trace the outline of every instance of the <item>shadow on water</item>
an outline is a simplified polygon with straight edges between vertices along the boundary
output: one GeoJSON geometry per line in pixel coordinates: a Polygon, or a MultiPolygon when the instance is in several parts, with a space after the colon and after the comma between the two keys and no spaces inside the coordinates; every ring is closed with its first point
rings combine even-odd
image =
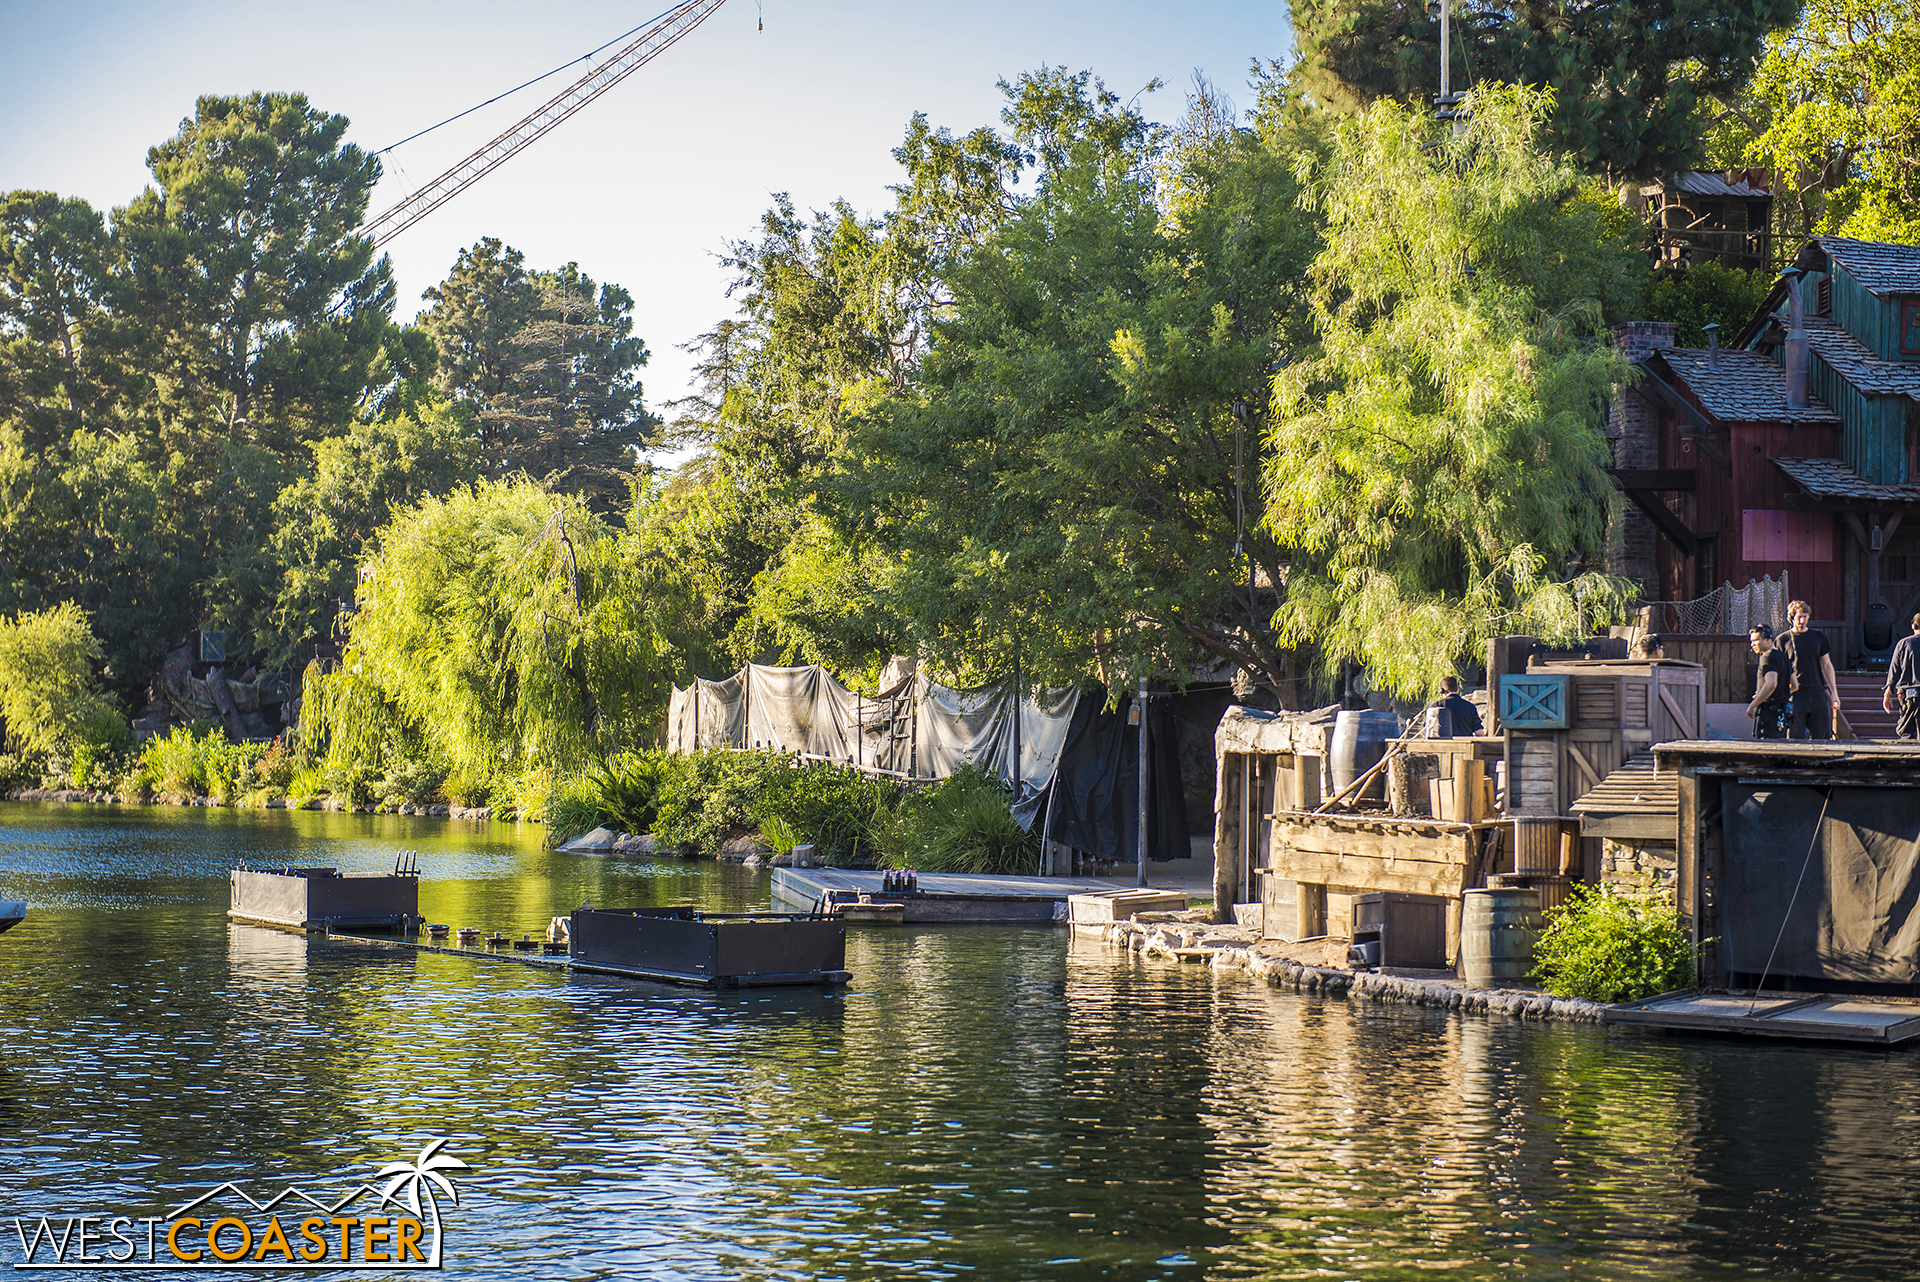
{"type": "Polygon", "coordinates": [[[225,871],[238,861],[384,870],[402,850],[419,855],[429,918],[521,934],[580,903],[766,908],[768,879],[738,868],[572,856],[543,850],[537,830],[298,812],[122,811],[3,806],[0,893],[30,900],[33,915],[0,942],[0,1125],[7,1214],[160,1213],[223,1181],[347,1186],[440,1136],[470,1165],[449,1230],[450,1271],[517,1277],[1435,1278],[1910,1277],[1920,1272],[1909,1221],[1920,1186],[1920,1063],[1911,1054],[1654,1038],[1305,997],[1151,962],[1049,929],[854,929],[849,988],[701,991],[482,960],[319,941],[225,921],[225,871]]]}

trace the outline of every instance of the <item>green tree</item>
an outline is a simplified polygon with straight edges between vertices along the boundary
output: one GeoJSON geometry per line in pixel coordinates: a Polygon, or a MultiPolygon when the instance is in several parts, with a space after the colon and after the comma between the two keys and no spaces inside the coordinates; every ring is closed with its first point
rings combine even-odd
{"type": "Polygon", "coordinates": [[[1603,328],[1630,304],[1635,250],[1606,232],[1594,203],[1579,199],[1580,174],[1540,149],[1548,101],[1529,90],[1473,94],[1471,123],[1462,135],[1386,101],[1338,125],[1329,155],[1302,163],[1307,203],[1326,219],[1326,236],[1311,273],[1319,353],[1276,374],[1266,470],[1267,526],[1292,559],[1277,623],[1293,644],[1318,646],[1327,663],[1362,661],[1380,687],[1422,696],[1503,630],[1573,636],[1606,619],[1628,589],[1618,580],[1584,569],[1601,554],[1610,493],[1601,427],[1608,386],[1628,377],[1603,328]]]}
{"type": "Polygon", "coordinates": [[[86,613],[69,603],[0,620],[0,711],[4,711],[8,744],[18,751],[44,754],[123,731],[117,706],[100,688],[95,669],[103,653],[89,626],[86,613]]]}
{"type": "Polygon", "coordinates": [[[1773,35],[1737,116],[1752,134],[1745,150],[1750,162],[1770,165],[1782,182],[1780,229],[1793,236],[1831,234],[1920,244],[1920,4],[1913,0],[1808,0],[1799,22],[1773,35]]]}
{"type": "Polygon", "coordinates": [[[100,426],[115,368],[103,339],[109,318],[103,300],[115,261],[104,218],[84,201],[45,192],[18,191],[0,196],[0,418],[19,422],[38,446],[53,448],[84,421],[100,426]]]}
{"type": "MultiPolygon", "coordinates": [[[[1702,152],[1698,113],[1703,103],[1732,94],[1744,84],[1769,33],[1794,21],[1799,0],[1662,0],[1652,5],[1621,0],[1578,6],[1530,0],[1523,4],[1469,3],[1453,5],[1452,71],[1456,85],[1505,84],[1549,89],[1554,93],[1542,140],[1573,155],[1583,167],[1616,176],[1646,177],[1694,165],[1702,152]]],[[[1313,100],[1342,112],[1387,99],[1423,107],[1439,84],[1439,6],[1400,0],[1303,0],[1292,7],[1299,89],[1313,100]]]]}
{"type": "Polygon", "coordinates": [[[649,355],[642,340],[632,335],[632,296],[616,284],[597,285],[572,263],[552,272],[529,272],[520,253],[489,237],[460,255],[448,279],[425,293],[432,304],[419,323],[439,348],[439,387],[471,410],[479,428],[483,460],[490,476],[525,472],[557,491],[580,495],[605,515],[624,505],[638,465],[638,452],[652,443],[659,422],[644,408],[639,373],[649,355]]]}

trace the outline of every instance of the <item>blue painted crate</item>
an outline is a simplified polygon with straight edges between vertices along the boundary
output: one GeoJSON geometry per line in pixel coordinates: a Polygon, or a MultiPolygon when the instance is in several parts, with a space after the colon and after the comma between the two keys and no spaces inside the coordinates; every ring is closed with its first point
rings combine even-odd
{"type": "Polygon", "coordinates": [[[1565,729],[1569,726],[1570,706],[1570,678],[1566,675],[1528,674],[1501,676],[1499,684],[1499,720],[1502,726],[1514,729],[1538,730],[1565,729]]]}

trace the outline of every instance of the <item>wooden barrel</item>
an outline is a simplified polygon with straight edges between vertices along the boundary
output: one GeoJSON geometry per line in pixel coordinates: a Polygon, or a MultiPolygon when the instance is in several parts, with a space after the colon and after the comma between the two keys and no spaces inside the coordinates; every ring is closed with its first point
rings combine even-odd
{"type": "Polygon", "coordinates": [[[1473,987],[1528,987],[1534,947],[1541,925],[1538,891],[1528,889],[1503,887],[1465,891],[1459,942],[1459,978],[1473,987]]]}
{"type": "Polygon", "coordinates": [[[1569,900],[1574,878],[1562,875],[1524,874],[1495,874],[1487,878],[1489,887],[1511,889],[1528,889],[1539,893],[1542,917],[1550,910],[1564,906],[1569,900]]]}
{"type": "MultiPolygon", "coordinates": [[[[1337,795],[1378,762],[1384,754],[1387,742],[1399,733],[1399,719],[1392,713],[1367,710],[1344,710],[1337,713],[1329,763],[1332,784],[1337,795]]],[[[1385,779],[1377,774],[1353,800],[1385,800],[1385,779]]]]}
{"type": "Polygon", "coordinates": [[[1558,818],[1534,819],[1515,817],[1514,822],[1514,872],[1520,874],[1554,875],[1561,873],[1562,824],[1558,818]]]}

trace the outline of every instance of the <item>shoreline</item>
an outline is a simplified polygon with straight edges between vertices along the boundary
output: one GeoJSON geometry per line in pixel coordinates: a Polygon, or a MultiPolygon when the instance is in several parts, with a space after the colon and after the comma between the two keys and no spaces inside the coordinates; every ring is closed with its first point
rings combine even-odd
{"type": "Polygon", "coordinates": [[[1252,979],[1288,991],[1522,1018],[1600,1024],[1607,1006],[1583,999],[1558,998],[1536,989],[1477,989],[1458,979],[1433,977],[1433,973],[1401,974],[1347,970],[1303,961],[1285,955],[1300,946],[1260,938],[1246,928],[1192,920],[1205,909],[1186,913],[1142,914],[1137,918],[1095,926],[1073,926],[1074,932],[1101,939],[1103,943],[1148,957],[1178,963],[1205,964],[1215,972],[1241,971],[1252,979]]]}
{"type": "MultiPolygon", "coordinates": [[[[490,807],[463,807],[446,804],[416,805],[408,803],[389,809],[376,806],[355,807],[330,796],[303,799],[274,798],[257,807],[206,796],[184,800],[144,799],[110,792],[81,789],[21,789],[0,794],[0,800],[57,804],[81,804],[250,810],[301,810],[373,815],[377,814],[456,819],[471,821],[493,821],[495,817],[490,807]]],[[[499,822],[542,824],[538,819],[503,820],[499,822]]]]}

